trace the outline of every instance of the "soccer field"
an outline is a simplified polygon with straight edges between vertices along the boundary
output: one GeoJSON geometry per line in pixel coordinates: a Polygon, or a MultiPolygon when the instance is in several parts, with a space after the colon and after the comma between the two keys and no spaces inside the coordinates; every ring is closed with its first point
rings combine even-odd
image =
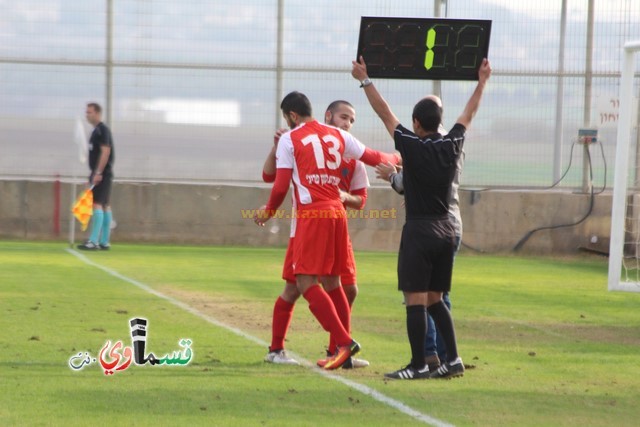
{"type": "Polygon", "coordinates": [[[587,426],[638,425],[640,391],[640,294],[610,293],[606,290],[607,261],[603,258],[588,257],[560,259],[459,254],[456,261],[452,299],[460,352],[466,363],[476,365],[458,380],[384,381],[382,374],[408,363],[410,355],[405,328],[405,312],[395,282],[396,253],[356,252],[360,293],[353,310],[353,336],[363,345],[362,357],[372,362],[369,369],[325,372],[314,367],[315,360],[323,356],[327,338],[310,314],[303,299],[297,304],[286,347],[304,364],[299,367],[269,365],[263,362],[270,336],[272,304],[283,286],[279,276],[285,249],[132,245],[117,244],[110,252],[79,253],[60,243],[0,242],[0,307],[2,327],[0,365],[0,425],[176,425],[311,426],[476,425],[499,426],[582,425],[587,426]],[[129,319],[142,317],[148,321],[146,351],[161,360],[156,365],[126,365],[126,349],[132,346],[129,319]],[[100,360],[116,362],[107,376],[100,360]]]}

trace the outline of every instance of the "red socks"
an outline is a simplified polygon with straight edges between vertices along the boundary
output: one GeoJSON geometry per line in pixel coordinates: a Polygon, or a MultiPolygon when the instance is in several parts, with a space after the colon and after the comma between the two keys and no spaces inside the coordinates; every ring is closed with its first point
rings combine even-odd
{"type": "MultiPolygon", "coordinates": [[[[350,334],[350,320],[351,312],[348,300],[342,286],[340,286],[327,293],[333,303],[342,325],[348,334],[350,334]]],[[[328,350],[330,354],[334,354],[336,350],[336,343],[332,334],[330,338],[328,350]]]]}
{"type": "Polygon", "coordinates": [[[279,296],[274,305],[272,324],[272,340],[271,342],[270,351],[284,349],[284,342],[293,314],[295,304],[290,303],[286,301],[279,296]]]}
{"type": "MultiPolygon", "coordinates": [[[[324,329],[329,332],[339,346],[346,346],[350,345],[352,340],[349,333],[342,324],[332,300],[319,284],[310,287],[302,296],[309,302],[309,309],[319,322],[324,329]]],[[[342,297],[347,307],[349,307],[343,292],[342,297]]]]}

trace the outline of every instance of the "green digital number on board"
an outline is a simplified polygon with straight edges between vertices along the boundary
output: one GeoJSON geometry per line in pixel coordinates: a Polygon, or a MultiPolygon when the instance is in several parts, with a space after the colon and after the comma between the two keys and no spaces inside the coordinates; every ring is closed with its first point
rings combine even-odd
{"type": "Polygon", "coordinates": [[[427,50],[424,63],[425,69],[429,70],[432,68],[434,60],[434,54],[433,47],[435,46],[436,32],[433,27],[428,30],[427,34],[426,43],[427,50]]]}

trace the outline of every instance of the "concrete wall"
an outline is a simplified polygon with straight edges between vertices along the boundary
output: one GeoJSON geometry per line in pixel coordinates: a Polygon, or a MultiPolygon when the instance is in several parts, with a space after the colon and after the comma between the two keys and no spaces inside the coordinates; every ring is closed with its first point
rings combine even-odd
{"type": "MultiPolygon", "coordinates": [[[[206,185],[116,183],[112,195],[112,204],[117,227],[114,231],[112,241],[177,243],[194,244],[267,246],[286,245],[290,222],[286,219],[273,219],[263,229],[254,225],[251,219],[243,218],[243,210],[257,208],[268,200],[269,188],[258,188],[206,185]]],[[[573,223],[582,218],[590,208],[590,195],[561,191],[494,190],[490,191],[462,190],[460,195],[464,226],[464,243],[469,247],[489,252],[509,252],[532,229],[573,223]]],[[[70,208],[73,203],[73,186],[65,183],[22,181],[0,181],[0,238],[69,240],[70,208]],[[56,222],[56,199],[60,205],[56,222]]],[[[520,253],[550,254],[555,253],[575,253],[582,247],[608,253],[610,226],[611,194],[596,195],[592,212],[586,220],[577,226],[543,230],[533,233],[522,247],[520,253]]],[[[356,250],[397,250],[404,217],[402,198],[387,188],[371,188],[366,208],[350,221],[350,231],[356,250]]],[[[76,241],[82,241],[86,236],[75,222],[76,241]]],[[[282,207],[289,213],[289,201],[282,207]]]]}

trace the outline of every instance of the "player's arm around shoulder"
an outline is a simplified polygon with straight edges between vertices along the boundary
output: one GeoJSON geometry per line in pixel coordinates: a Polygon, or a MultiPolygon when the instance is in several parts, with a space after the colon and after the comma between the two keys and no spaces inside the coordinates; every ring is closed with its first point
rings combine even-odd
{"type": "Polygon", "coordinates": [[[490,63],[485,57],[479,69],[479,78],[478,83],[474,91],[466,105],[465,108],[460,116],[457,120],[457,123],[461,124],[467,129],[469,128],[470,124],[478,109],[486,84],[490,77],[492,71],[490,63]]]}
{"type": "Polygon", "coordinates": [[[351,176],[348,200],[344,202],[346,206],[359,210],[365,209],[368,193],[367,189],[370,185],[365,166],[361,161],[355,161],[355,165],[351,176]]]}
{"type": "Polygon", "coordinates": [[[345,207],[348,207],[354,209],[359,210],[363,209],[366,202],[366,188],[347,192],[340,190],[340,195],[341,201],[345,207]]]}

